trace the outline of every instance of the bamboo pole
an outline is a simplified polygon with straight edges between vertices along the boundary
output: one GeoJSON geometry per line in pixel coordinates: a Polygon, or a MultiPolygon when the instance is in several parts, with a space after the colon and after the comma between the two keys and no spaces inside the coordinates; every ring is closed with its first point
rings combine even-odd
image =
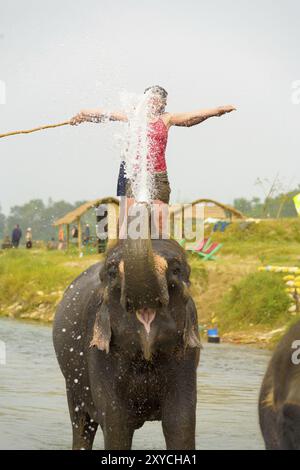
{"type": "Polygon", "coordinates": [[[66,232],[67,246],[67,250],[69,250],[70,238],[70,227],[68,223],[66,226],[66,232]]]}
{"type": "Polygon", "coordinates": [[[26,134],[42,130],[46,129],[59,127],[63,126],[68,125],[70,124],[70,120],[59,123],[46,125],[30,129],[24,130],[13,131],[8,133],[2,134],[0,134],[0,138],[2,138],[14,135],[21,134],[26,134]]]}

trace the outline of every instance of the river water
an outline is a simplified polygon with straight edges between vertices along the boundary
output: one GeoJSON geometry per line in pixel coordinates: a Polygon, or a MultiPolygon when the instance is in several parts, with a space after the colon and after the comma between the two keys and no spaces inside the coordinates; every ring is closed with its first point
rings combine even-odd
{"type": "MultiPolygon", "coordinates": [[[[0,449],[69,449],[71,444],[71,431],[63,378],[57,364],[52,344],[51,327],[7,319],[0,319],[0,341],[4,341],[6,346],[6,365],[0,365],[0,449]]],[[[205,344],[202,352],[198,374],[198,394],[196,444],[198,449],[263,449],[263,443],[258,426],[257,401],[260,384],[270,356],[268,352],[248,347],[224,344],[215,345],[205,344]]],[[[160,422],[149,422],[135,432],[133,444],[134,449],[164,449],[164,441],[160,422]]],[[[102,449],[104,445],[100,428],[96,436],[94,449],[102,449]]]]}

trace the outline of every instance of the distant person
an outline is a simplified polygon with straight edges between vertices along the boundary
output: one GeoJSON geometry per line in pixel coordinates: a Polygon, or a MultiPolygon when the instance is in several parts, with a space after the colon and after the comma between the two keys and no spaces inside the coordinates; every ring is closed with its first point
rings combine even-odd
{"type": "Polygon", "coordinates": [[[27,249],[31,249],[32,247],[32,229],[30,228],[28,228],[26,232],[26,236],[25,234],[26,240],[26,247],[27,249]]]}
{"type": "MultiPolygon", "coordinates": [[[[61,225],[59,226],[58,235],[58,247],[57,245],[58,250],[62,250],[64,247],[64,233],[63,226],[61,225]]],[[[53,241],[52,239],[51,237],[51,241],[53,241]]]]}
{"type": "Polygon", "coordinates": [[[78,230],[77,226],[73,226],[72,229],[71,234],[73,238],[78,238],[78,230]]]}
{"type": "Polygon", "coordinates": [[[22,236],[22,231],[19,226],[19,224],[16,224],[16,225],[12,232],[12,244],[14,248],[18,248],[19,246],[20,241],[22,236]]]}
{"type": "Polygon", "coordinates": [[[84,234],[84,238],[83,242],[85,246],[86,245],[89,243],[90,239],[90,228],[89,224],[86,224],[85,227],[84,234]]]}
{"type": "MultiPolygon", "coordinates": [[[[58,250],[62,250],[64,247],[64,230],[62,225],[59,226],[58,237],[58,250]]],[[[54,238],[52,238],[51,241],[54,241],[54,238]]]]}

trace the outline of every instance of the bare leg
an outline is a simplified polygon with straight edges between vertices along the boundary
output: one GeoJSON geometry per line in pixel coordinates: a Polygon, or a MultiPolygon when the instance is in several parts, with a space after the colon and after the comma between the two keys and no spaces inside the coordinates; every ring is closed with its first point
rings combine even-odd
{"type": "Polygon", "coordinates": [[[134,204],[135,200],[134,198],[130,198],[123,196],[122,197],[120,203],[119,224],[119,238],[122,239],[126,238],[127,232],[127,220],[129,208],[134,204]]]}
{"type": "MultiPolygon", "coordinates": [[[[152,205],[154,220],[154,226],[151,227],[154,233],[158,235],[158,238],[164,238],[167,236],[168,228],[168,206],[169,205],[158,199],[154,199],[156,200],[151,201],[152,205]]],[[[136,202],[134,198],[128,197],[122,197],[120,204],[119,229],[119,238],[122,239],[127,236],[127,229],[128,213],[131,206],[136,202]]]]}
{"type": "Polygon", "coordinates": [[[159,238],[166,238],[168,234],[168,204],[167,204],[162,201],[158,199],[156,199],[152,201],[152,206],[154,214],[155,225],[156,226],[151,228],[154,229],[154,234],[158,233],[159,238]]]}

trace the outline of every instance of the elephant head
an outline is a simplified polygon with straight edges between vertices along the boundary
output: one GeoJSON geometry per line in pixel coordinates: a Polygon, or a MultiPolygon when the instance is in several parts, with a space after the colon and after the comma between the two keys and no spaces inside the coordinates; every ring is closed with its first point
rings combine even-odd
{"type": "Polygon", "coordinates": [[[141,350],[146,360],[150,360],[152,355],[157,351],[191,347],[200,347],[197,323],[196,309],[189,292],[189,282],[190,268],[187,262],[185,252],[175,240],[151,240],[149,236],[147,239],[129,239],[120,241],[117,245],[108,252],[100,274],[101,282],[101,301],[96,318],[93,336],[91,344],[108,353],[111,345],[128,352],[134,354],[141,350]]]}

